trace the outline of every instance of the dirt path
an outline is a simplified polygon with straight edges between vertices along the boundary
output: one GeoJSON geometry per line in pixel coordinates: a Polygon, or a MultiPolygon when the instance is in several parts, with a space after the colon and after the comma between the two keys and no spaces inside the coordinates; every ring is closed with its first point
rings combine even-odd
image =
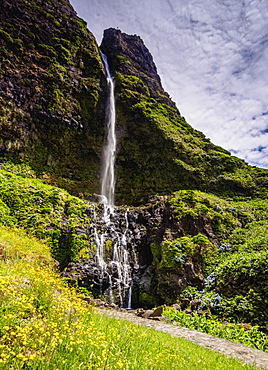
{"type": "Polygon", "coordinates": [[[263,369],[268,369],[268,353],[248,347],[238,343],[234,343],[228,340],[219,338],[203,333],[175,325],[169,324],[162,321],[157,321],[141,318],[132,313],[126,312],[121,312],[113,310],[101,309],[99,307],[98,312],[99,314],[118,319],[132,322],[132,323],[167,333],[175,337],[183,338],[203,347],[218,351],[227,356],[236,358],[245,363],[251,364],[263,369]]]}

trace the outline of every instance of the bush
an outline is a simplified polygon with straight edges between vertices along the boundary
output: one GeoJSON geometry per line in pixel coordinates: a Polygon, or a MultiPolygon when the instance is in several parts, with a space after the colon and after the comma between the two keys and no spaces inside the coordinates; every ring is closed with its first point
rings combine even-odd
{"type": "Polygon", "coordinates": [[[177,322],[180,326],[184,326],[190,329],[199,331],[221,338],[227,339],[236,342],[264,351],[268,352],[268,339],[266,335],[260,331],[258,326],[249,327],[249,329],[245,329],[242,325],[238,325],[230,323],[221,324],[221,321],[214,317],[212,318],[206,318],[206,316],[200,315],[196,313],[191,316],[187,314],[183,311],[177,311],[172,307],[166,307],[164,310],[164,315],[166,316],[171,320],[177,322]]]}

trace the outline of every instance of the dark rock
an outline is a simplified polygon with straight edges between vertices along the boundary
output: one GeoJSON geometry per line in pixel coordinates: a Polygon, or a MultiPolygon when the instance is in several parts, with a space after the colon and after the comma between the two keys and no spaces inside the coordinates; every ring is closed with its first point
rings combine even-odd
{"type": "Polygon", "coordinates": [[[203,302],[199,299],[195,299],[190,302],[190,306],[192,311],[196,311],[201,304],[203,302]]]}
{"type": "Polygon", "coordinates": [[[136,314],[138,317],[142,317],[142,316],[145,312],[146,311],[142,308],[138,308],[140,309],[137,309],[136,314]]]}
{"type": "Polygon", "coordinates": [[[193,315],[192,311],[187,309],[186,308],[185,313],[191,316],[193,315]]]}
{"type": "Polygon", "coordinates": [[[85,300],[87,303],[92,304],[94,300],[92,297],[84,297],[83,300],[85,300]]]}
{"type": "Polygon", "coordinates": [[[189,307],[190,303],[190,299],[186,298],[182,298],[184,299],[181,299],[181,310],[184,310],[189,307]]]}
{"type": "Polygon", "coordinates": [[[155,317],[162,316],[163,311],[163,307],[161,306],[158,307],[154,310],[153,311],[149,317],[151,318],[155,317]]]}
{"type": "MultiPolygon", "coordinates": [[[[136,35],[129,35],[122,32],[118,29],[110,28],[105,30],[101,45],[101,49],[108,57],[109,64],[112,70],[113,74],[117,71],[129,75],[135,75],[142,79],[147,86],[149,86],[151,92],[155,97],[159,97],[159,93],[162,95],[165,103],[171,105],[175,108],[175,104],[170,100],[166,92],[163,90],[159,76],[155,65],[152,56],[140,37],[136,35]],[[127,60],[131,61],[131,65],[127,63],[122,63],[122,57],[127,60]],[[144,71],[144,75],[141,75],[140,70],[144,71]],[[121,59],[117,58],[120,53],[121,59]]],[[[142,89],[140,92],[143,93],[142,89]]]]}
{"type": "Polygon", "coordinates": [[[152,316],[154,312],[153,310],[146,310],[146,311],[141,314],[142,315],[137,315],[143,317],[144,318],[155,317],[153,316],[152,316]]]}
{"type": "Polygon", "coordinates": [[[204,315],[208,316],[211,315],[210,311],[208,310],[200,310],[196,312],[198,313],[196,314],[200,315],[204,315]]]}

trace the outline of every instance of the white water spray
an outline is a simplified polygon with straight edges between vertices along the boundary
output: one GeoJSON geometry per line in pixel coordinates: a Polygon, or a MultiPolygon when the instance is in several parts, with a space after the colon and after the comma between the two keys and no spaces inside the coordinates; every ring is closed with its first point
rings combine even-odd
{"type": "Polygon", "coordinates": [[[114,166],[115,162],[116,144],[115,124],[116,120],[115,104],[114,91],[114,83],[113,78],[111,75],[106,55],[101,53],[107,75],[108,96],[107,103],[106,113],[107,131],[107,141],[104,150],[103,154],[104,160],[104,166],[102,175],[101,194],[103,203],[108,205],[109,210],[113,212],[114,202],[115,178],[114,166]]]}
{"type": "Polygon", "coordinates": [[[107,76],[108,95],[106,113],[107,135],[107,140],[103,154],[103,167],[101,187],[101,203],[103,203],[104,212],[102,218],[99,223],[99,228],[97,224],[94,229],[94,236],[96,247],[96,261],[101,268],[100,287],[100,294],[103,294],[102,289],[102,280],[105,276],[109,275],[109,292],[105,293],[112,303],[114,300],[114,291],[117,295],[116,300],[120,305],[129,308],[131,307],[132,281],[131,274],[131,267],[129,263],[129,256],[127,238],[129,233],[131,233],[129,229],[127,211],[124,217],[124,226],[122,225],[124,232],[119,231],[118,225],[120,218],[115,212],[114,202],[115,180],[115,164],[116,142],[115,126],[116,120],[114,90],[114,83],[113,78],[110,72],[106,56],[101,52],[107,76]],[[112,241],[112,250],[108,253],[104,248],[112,241]],[[107,260],[106,254],[110,254],[107,260]]]}

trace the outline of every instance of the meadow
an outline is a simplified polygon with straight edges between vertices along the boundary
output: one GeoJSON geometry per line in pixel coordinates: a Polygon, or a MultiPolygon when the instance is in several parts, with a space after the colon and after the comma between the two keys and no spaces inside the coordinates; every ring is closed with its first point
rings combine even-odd
{"type": "Polygon", "coordinates": [[[70,289],[57,271],[57,266],[51,257],[49,248],[35,239],[29,237],[22,231],[0,226],[0,368],[4,370],[14,369],[45,370],[133,369],[227,369],[257,369],[253,366],[243,364],[236,360],[228,358],[216,352],[211,351],[179,338],[174,338],[169,335],[122,321],[100,316],[95,312],[94,307],[88,305],[83,299],[83,295],[74,289],[70,289]]]}

